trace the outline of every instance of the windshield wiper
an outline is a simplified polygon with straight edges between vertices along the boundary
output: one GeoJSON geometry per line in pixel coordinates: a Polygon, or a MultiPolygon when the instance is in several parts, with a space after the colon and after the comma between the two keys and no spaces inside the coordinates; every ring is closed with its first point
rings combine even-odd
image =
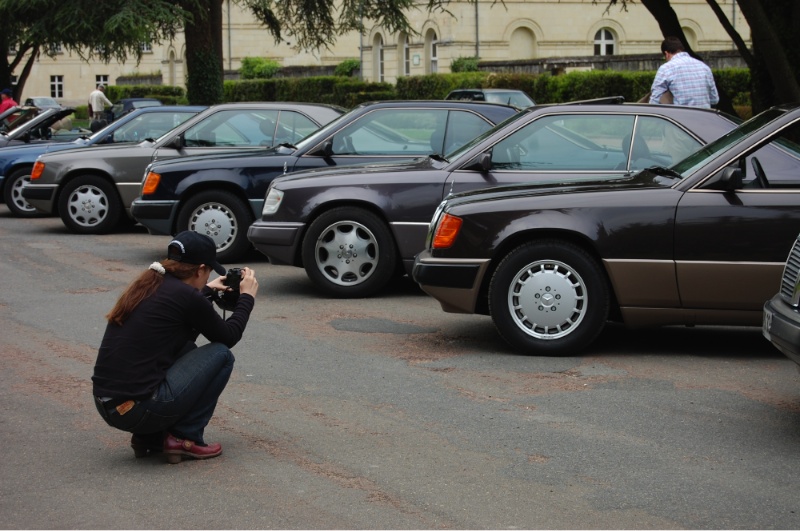
{"type": "Polygon", "coordinates": [[[683,179],[683,175],[669,168],[662,167],[658,166],[654,166],[647,168],[647,172],[648,171],[657,175],[662,176],[669,176],[678,179],[683,179]]]}
{"type": "Polygon", "coordinates": [[[287,142],[283,142],[278,145],[278,147],[285,147],[293,150],[297,150],[297,148],[296,146],[292,144],[287,142]]]}
{"type": "Polygon", "coordinates": [[[448,159],[437,153],[433,153],[428,156],[431,158],[438,161],[447,163],[451,162],[448,159]]]}

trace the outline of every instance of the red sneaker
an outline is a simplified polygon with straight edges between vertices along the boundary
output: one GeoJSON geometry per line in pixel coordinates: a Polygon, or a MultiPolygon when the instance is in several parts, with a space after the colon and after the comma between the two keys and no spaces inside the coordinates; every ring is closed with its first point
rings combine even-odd
{"type": "Polygon", "coordinates": [[[167,461],[171,464],[175,464],[180,462],[183,455],[195,459],[206,459],[216,457],[222,454],[221,444],[217,443],[210,444],[206,446],[201,446],[192,441],[177,438],[170,434],[167,434],[164,440],[163,447],[163,453],[167,456],[167,461]]]}

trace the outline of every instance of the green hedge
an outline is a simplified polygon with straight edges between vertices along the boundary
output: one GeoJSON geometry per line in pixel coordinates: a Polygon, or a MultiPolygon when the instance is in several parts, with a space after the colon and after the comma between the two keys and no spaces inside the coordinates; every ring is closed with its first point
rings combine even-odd
{"type": "MultiPolygon", "coordinates": [[[[395,84],[367,82],[341,76],[321,76],[302,78],[281,78],[226,81],[223,87],[223,100],[227,102],[244,101],[286,101],[334,104],[347,108],[369,101],[400,99],[405,100],[442,99],[452,90],[460,88],[507,88],[523,90],[539,104],[554,103],[621,95],[629,102],[635,102],[647,94],[655,75],[654,71],[631,72],[627,71],[593,70],[558,75],[544,74],[499,74],[483,72],[469,72],[400,77],[395,84]]],[[[745,117],[751,104],[751,81],[749,69],[732,68],[713,70],[718,88],[729,95],[740,115],[745,117]]],[[[154,97],[165,103],[187,103],[183,88],[167,86],[137,85],[133,86],[108,86],[107,95],[113,101],[126,97],[154,97]]]]}
{"type": "Polygon", "coordinates": [[[180,87],[161,85],[111,85],[106,87],[106,95],[112,102],[124,98],[139,97],[143,97],[159,99],[163,104],[186,104],[186,98],[185,90],[180,87]]]}

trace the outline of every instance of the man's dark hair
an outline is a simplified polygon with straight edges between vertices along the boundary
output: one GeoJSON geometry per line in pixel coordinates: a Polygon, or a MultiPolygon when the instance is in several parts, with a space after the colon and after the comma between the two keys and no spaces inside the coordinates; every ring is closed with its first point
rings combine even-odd
{"type": "Polygon", "coordinates": [[[674,54],[686,51],[682,43],[678,37],[671,36],[665,38],[662,43],[661,48],[662,53],[669,52],[670,54],[674,54]]]}

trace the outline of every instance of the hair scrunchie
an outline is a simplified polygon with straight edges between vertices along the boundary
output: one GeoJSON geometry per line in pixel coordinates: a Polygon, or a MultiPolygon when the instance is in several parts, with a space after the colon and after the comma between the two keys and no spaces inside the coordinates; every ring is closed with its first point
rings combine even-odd
{"type": "Polygon", "coordinates": [[[160,262],[154,262],[150,264],[149,269],[153,270],[157,272],[162,275],[163,275],[167,272],[163,266],[160,262]]]}

